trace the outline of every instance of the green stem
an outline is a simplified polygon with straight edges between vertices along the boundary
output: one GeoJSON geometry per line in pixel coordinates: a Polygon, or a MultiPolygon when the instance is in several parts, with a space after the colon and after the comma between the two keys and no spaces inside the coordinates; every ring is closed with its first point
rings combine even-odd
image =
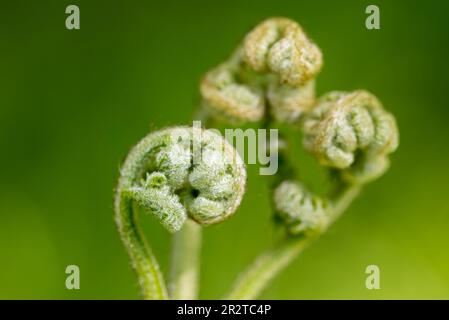
{"type": "Polygon", "coordinates": [[[328,226],[332,225],[347,209],[353,201],[359,194],[361,190],[361,185],[356,184],[352,185],[341,185],[340,190],[337,190],[336,195],[331,198],[332,205],[328,213],[329,219],[328,226]]]}
{"type": "Polygon", "coordinates": [[[139,226],[137,216],[131,199],[124,195],[118,195],[116,201],[116,212],[115,219],[122,240],[130,258],[132,266],[137,276],[143,299],[150,300],[163,300],[168,298],[167,292],[163,277],[158,263],[139,226]]]}
{"type": "MultiPolygon", "coordinates": [[[[248,267],[244,273],[240,275],[226,298],[231,300],[236,299],[247,300],[257,298],[270,282],[302,252],[307,247],[320,236],[320,234],[310,235],[303,234],[293,237],[288,237],[281,242],[272,249],[262,254],[248,267]]],[[[358,194],[360,190],[360,186],[349,186],[344,188],[333,202],[329,212],[329,226],[344,212],[358,194]]]]}
{"type": "Polygon", "coordinates": [[[314,239],[310,237],[304,237],[301,236],[293,238],[288,238],[286,239],[275,247],[259,256],[245,272],[238,278],[231,291],[226,297],[226,299],[233,300],[244,300],[255,299],[265,288],[271,281],[275,277],[289,264],[293,261],[296,256],[314,239]]]}
{"type": "Polygon", "coordinates": [[[150,300],[157,300],[168,299],[168,295],[165,283],[157,261],[139,226],[136,205],[129,191],[142,177],[147,161],[147,156],[149,152],[154,146],[153,137],[147,136],[138,143],[131,151],[128,155],[120,171],[121,173],[116,192],[114,204],[115,214],[115,221],[122,241],[131,261],[131,264],[137,276],[139,285],[141,290],[142,298],[150,300]]]}
{"type": "Polygon", "coordinates": [[[173,235],[170,280],[169,289],[171,298],[177,300],[192,300],[197,299],[198,293],[199,271],[201,244],[201,227],[195,222],[191,220],[187,220],[185,224],[181,230],[173,235]]]}

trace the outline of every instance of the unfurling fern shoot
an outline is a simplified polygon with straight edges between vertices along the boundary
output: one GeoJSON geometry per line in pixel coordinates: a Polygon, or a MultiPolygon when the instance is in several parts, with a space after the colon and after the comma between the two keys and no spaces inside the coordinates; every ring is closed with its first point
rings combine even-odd
{"type": "MultiPolygon", "coordinates": [[[[141,140],[129,153],[123,165],[115,197],[115,220],[122,239],[138,278],[143,297],[150,299],[168,299],[168,292],[157,262],[139,227],[137,208],[139,207],[153,216],[170,232],[177,232],[186,226],[188,219],[193,220],[187,224],[208,225],[218,223],[227,219],[235,212],[239,205],[245,189],[246,173],[244,165],[234,148],[219,135],[211,131],[199,128],[181,127],[174,127],[152,133],[141,140]]],[[[196,275],[194,275],[190,285],[195,287],[196,275]]],[[[179,281],[184,275],[180,274],[179,281]]]]}

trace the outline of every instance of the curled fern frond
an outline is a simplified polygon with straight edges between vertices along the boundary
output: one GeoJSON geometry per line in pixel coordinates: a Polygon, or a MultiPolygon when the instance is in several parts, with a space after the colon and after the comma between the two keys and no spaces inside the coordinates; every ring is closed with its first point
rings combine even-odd
{"type": "Polygon", "coordinates": [[[351,93],[341,92],[331,92],[325,95],[318,101],[318,105],[305,117],[302,128],[305,134],[304,143],[305,148],[313,154],[322,165],[340,170],[344,180],[350,183],[366,183],[379,177],[385,172],[389,164],[388,155],[396,150],[398,143],[398,130],[394,116],[384,110],[382,105],[376,97],[368,92],[360,90],[351,93]]]}
{"type": "Polygon", "coordinates": [[[224,220],[234,213],[243,196],[246,177],[246,173],[243,162],[232,146],[227,143],[222,137],[212,131],[187,127],[175,127],[155,132],[150,134],[139,142],[131,151],[121,171],[118,193],[122,193],[155,216],[166,229],[171,232],[178,231],[188,217],[203,225],[217,223],[224,220]]]}
{"type": "Polygon", "coordinates": [[[241,51],[238,49],[234,56],[229,60],[208,72],[204,77],[200,85],[200,89],[203,100],[203,108],[209,111],[212,116],[217,119],[226,122],[240,124],[238,123],[254,122],[259,121],[264,116],[265,110],[264,94],[260,85],[256,82],[242,79],[242,74],[245,70],[241,63],[241,51]]]}
{"type": "Polygon", "coordinates": [[[201,82],[200,89],[203,100],[203,107],[217,120],[233,124],[240,124],[260,121],[266,114],[266,109],[270,109],[270,114],[277,122],[290,123],[296,122],[303,113],[311,108],[315,101],[315,78],[322,67],[322,55],[320,50],[305,34],[302,28],[294,21],[284,18],[271,18],[256,26],[244,39],[229,59],[207,73],[201,82]]]}
{"type": "Polygon", "coordinates": [[[301,26],[294,21],[286,18],[271,18],[264,21],[254,28],[246,37],[244,41],[244,50],[245,60],[252,69],[258,72],[270,72],[278,75],[282,83],[294,86],[302,85],[317,75],[321,69],[322,63],[322,55],[320,50],[306,35],[301,26]]]}
{"type": "Polygon", "coordinates": [[[121,170],[115,200],[115,220],[124,245],[128,252],[139,280],[143,295],[146,299],[166,299],[168,295],[158,263],[140,230],[135,209],[139,206],[154,216],[170,232],[179,231],[189,217],[201,226],[221,222],[233,214],[239,205],[245,191],[246,171],[244,165],[236,151],[223,137],[213,131],[194,127],[174,127],[152,133],[145,137],[130,151],[121,170]]]}
{"type": "Polygon", "coordinates": [[[273,200],[275,212],[287,228],[292,235],[303,233],[315,233],[320,232],[327,226],[328,218],[325,211],[328,209],[328,203],[324,200],[310,193],[301,183],[293,181],[285,180],[273,191],[273,200]]]}

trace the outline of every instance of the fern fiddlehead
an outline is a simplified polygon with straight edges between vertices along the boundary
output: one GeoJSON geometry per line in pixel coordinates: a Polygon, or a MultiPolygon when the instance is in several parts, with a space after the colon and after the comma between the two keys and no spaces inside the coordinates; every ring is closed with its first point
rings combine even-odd
{"type": "Polygon", "coordinates": [[[211,115],[219,120],[227,123],[236,124],[256,122],[263,119],[267,108],[274,119],[280,122],[296,122],[302,114],[313,106],[315,98],[315,83],[314,79],[321,69],[322,63],[321,51],[305,34],[302,28],[294,21],[284,18],[270,18],[255,27],[245,38],[229,59],[207,73],[201,82],[200,89],[203,100],[203,106],[211,115]]]}
{"type": "Polygon", "coordinates": [[[168,293],[159,266],[139,227],[136,211],[138,207],[151,214],[170,232],[178,232],[189,218],[199,225],[206,225],[218,223],[226,219],[234,213],[239,205],[244,192],[246,173],[243,163],[233,147],[220,136],[212,131],[199,128],[173,127],[152,133],[145,137],[131,150],[122,167],[115,199],[116,224],[137,276],[143,297],[147,299],[167,299],[168,293]]]}
{"type": "Polygon", "coordinates": [[[348,183],[361,184],[372,181],[381,176],[388,168],[389,163],[388,155],[396,150],[399,138],[395,118],[385,110],[377,98],[373,95],[363,90],[348,92],[331,92],[326,94],[319,100],[317,105],[305,118],[303,123],[304,141],[305,148],[313,154],[322,165],[340,170],[341,178],[348,183]]]}

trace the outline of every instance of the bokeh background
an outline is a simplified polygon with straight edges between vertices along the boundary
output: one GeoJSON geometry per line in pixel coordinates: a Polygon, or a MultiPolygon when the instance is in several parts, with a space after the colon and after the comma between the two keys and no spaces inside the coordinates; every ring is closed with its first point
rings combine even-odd
{"type": "MultiPolygon", "coordinates": [[[[403,299],[408,298],[449,299],[449,147],[448,63],[449,49],[449,2],[437,1],[241,1],[124,1],[20,1],[0,1],[0,298],[85,299],[138,299],[137,284],[113,223],[112,197],[120,163],[130,147],[149,131],[172,124],[188,124],[199,101],[198,83],[202,74],[225,58],[252,26],[270,16],[282,15],[298,20],[324,51],[325,66],[318,79],[318,92],[366,88],[376,94],[397,118],[401,134],[401,146],[392,158],[392,168],[383,178],[369,185],[339,222],[286,270],[261,297],[279,299],[403,299]],[[81,11],[81,31],[65,30],[65,7],[70,4],[78,4],[81,11]],[[381,30],[368,31],[365,27],[365,8],[372,2],[381,8],[381,30]],[[81,268],[81,290],[65,290],[65,266],[75,264],[81,268]],[[365,267],[371,264],[379,265],[381,272],[381,290],[365,289],[365,267]]],[[[250,165],[247,194],[238,213],[224,224],[205,229],[201,281],[201,298],[219,298],[242,268],[275,239],[266,187],[256,165],[250,165]]],[[[168,262],[169,236],[158,224],[149,217],[145,221],[145,230],[166,272],[168,262]]],[[[316,186],[314,161],[301,151],[299,136],[296,148],[298,164],[307,181],[316,186]]]]}

